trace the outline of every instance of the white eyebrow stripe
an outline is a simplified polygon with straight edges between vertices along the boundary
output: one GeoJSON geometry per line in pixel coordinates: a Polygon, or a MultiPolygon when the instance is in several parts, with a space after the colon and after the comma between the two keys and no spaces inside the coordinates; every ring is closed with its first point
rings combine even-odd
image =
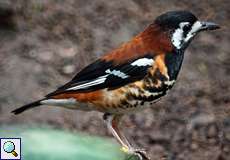
{"type": "Polygon", "coordinates": [[[108,69],[104,72],[109,74],[112,75],[119,77],[123,79],[125,79],[129,77],[128,75],[118,70],[112,70],[112,71],[109,69],[108,69]]]}
{"type": "Polygon", "coordinates": [[[141,58],[131,63],[132,66],[140,66],[138,67],[143,66],[151,66],[154,62],[155,61],[151,58],[141,58]]]}
{"type": "Polygon", "coordinates": [[[179,24],[180,28],[184,29],[183,28],[184,26],[189,24],[189,22],[182,22],[179,24]]]}

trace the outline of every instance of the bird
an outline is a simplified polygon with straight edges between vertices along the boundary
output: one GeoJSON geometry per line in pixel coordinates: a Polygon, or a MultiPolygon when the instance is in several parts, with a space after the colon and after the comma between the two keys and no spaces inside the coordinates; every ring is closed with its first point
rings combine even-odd
{"type": "Polygon", "coordinates": [[[194,14],[189,11],[183,10],[167,11],[160,15],[140,33],[129,41],[122,44],[122,45],[102,56],[84,68],[79,72],[68,82],[45,96],[41,99],[23,106],[11,112],[15,114],[19,114],[27,110],[43,105],[59,106],[64,108],[88,111],[98,111],[103,113],[103,117],[108,129],[121,145],[123,150],[132,155],[136,155],[141,159],[149,159],[143,149],[135,149],[129,142],[126,137],[122,132],[120,128],[121,120],[124,115],[138,112],[150,107],[162,97],[166,95],[169,90],[173,87],[176,81],[183,62],[185,50],[196,35],[203,31],[220,29],[219,25],[215,23],[206,21],[200,21],[194,14]]]}

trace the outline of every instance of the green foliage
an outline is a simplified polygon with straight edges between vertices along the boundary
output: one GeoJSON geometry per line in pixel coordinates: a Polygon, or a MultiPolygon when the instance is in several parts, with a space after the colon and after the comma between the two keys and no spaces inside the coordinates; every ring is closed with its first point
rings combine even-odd
{"type": "Polygon", "coordinates": [[[129,156],[123,154],[120,150],[120,146],[110,140],[105,138],[101,138],[77,133],[75,134],[65,131],[55,129],[47,128],[28,128],[24,127],[20,128],[16,127],[2,127],[0,130],[0,137],[17,137],[22,138],[22,155],[24,160],[64,160],[62,159],[71,160],[126,160],[124,159],[131,160],[135,160],[129,156]]]}

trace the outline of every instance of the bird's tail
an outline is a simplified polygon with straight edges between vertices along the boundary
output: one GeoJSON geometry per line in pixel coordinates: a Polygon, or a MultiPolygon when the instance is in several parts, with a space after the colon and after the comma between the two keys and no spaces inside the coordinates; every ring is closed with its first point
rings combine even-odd
{"type": "Polygon", "coordinates": [[[26,110],[36,107],[40,106],[41,104],[42,106],[41,101],[45,100],[43,99],[41,100],[39,100],[28,104],[16,109],[12,111],[12,113],[17,114],[19,114],[25,111],[26,110]]]}

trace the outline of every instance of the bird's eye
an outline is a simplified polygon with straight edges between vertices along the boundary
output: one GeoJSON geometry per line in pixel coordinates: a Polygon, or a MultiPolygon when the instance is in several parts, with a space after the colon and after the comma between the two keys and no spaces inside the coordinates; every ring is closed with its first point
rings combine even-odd
{"type": "Polygon", "coordinates": [[[183,30],[186,32],[188,32],[190,29],[191,28],[189,24],[185,24],[187,25],[184,25],[183,30]]]}

